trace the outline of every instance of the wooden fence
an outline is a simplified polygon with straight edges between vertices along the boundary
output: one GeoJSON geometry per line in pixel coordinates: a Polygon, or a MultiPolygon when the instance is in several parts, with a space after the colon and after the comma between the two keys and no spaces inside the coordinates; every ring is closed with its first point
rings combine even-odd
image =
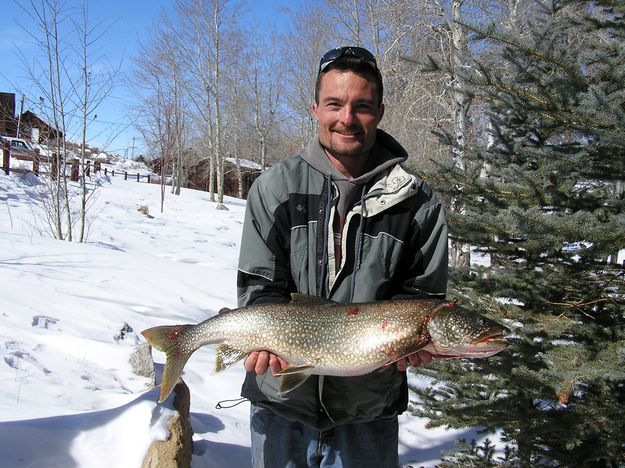
{"type": "MultiPolygon", "coordinates": [[[[8,176],[11,171],[20,173],[29,172],[29,170],[21,168],[10,168],[10,162],[11,158],[24,161],[32,161],[32,172],[38,176],[41,171],[40,164],[45,163],[50,165],[49,175],[55,180],[59,172],[59,167],[61,164],[61,160],[55,153],[50,157],[40,155],[38,149],[35,149],[35,154],[32,156],[12,153],[10,147],[10,143],[5,140],[2,149],[2,168],[8,176]]],[[[138,182],[145,178],[149,184],[153,181],[151,174],[129,174],[127,171],[111,170],[103,168],[104,175],[119,176],[123,175],[124,180],[135,180],[138,182]]],[[[79,169],[80,163],[79,159],[73,159],[66,165],[70,167],[70,181],[79,181],[80,172],[79,169]]],[[[91,161],[85,161],[85,176],[90,178],[91,172],[91,161]]],[[[98,172],[102,171],[102,163],[96,160],[93,164],[93,171],[98,172]]]]}
{"type": "MultiPolygon", "coordinates": [[[[143,178],[147,179],[147,183],[151,183],[151,174],[143,175],[139,173],[135,174],[130,174],[126,171],[120,171],[110,170],[110,176],[115,177],[117,171],[117,175],[123,174],[125,180],[129,180],[129,178],[138,182],[143,178]]],[[[109,174],[108,168],[104,168],[104,176],[109,174]]],[[[97,169],[93,169],[97,172],[101,170],[99,167],[97,169]]],[[[96,162],[95,164],[100,164],[96,162]]]]}

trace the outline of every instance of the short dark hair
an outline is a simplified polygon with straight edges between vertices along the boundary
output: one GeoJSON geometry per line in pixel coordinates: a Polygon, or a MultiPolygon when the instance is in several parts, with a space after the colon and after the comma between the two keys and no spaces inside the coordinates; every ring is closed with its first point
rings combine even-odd
{"type": "Polygon", "coordinates": [[[378,100],[378,107],[382,104],[383,98],[383,84],[381,74],[379,69],[373,67],[369,64],[356,57],[350,56],[345,56],[334,61],[324,68],[318,75],[315,87],[315,102],[319,105],[319,94],[321,79],[326,72],[333,70],[350,71],[376,84],[376,89],[378,100]]]}

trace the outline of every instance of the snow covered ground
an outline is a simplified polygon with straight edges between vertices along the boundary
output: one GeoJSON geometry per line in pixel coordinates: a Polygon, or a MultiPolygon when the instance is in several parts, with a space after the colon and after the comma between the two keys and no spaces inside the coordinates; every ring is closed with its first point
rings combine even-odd
{"type": "MultiPolygon", "coordinates": [[[[228,211],[216,210],[207,193],[185,189],[179,197],[167,193],[164,212],[160,213],[160,186],[101,175],[89,183],[101,183],[89,212],[90,224],[88,242],[83,244],[53,240],[42,229],[41,190],[44,186],[34,174],[0,175],[0,467],[139,467],[151,441],[167,437],[166,420],[171,413],[168,404],[156,405],[158,390],[152,389],[147,378],[135,376],[128,361],[136,346],[143,341],[139,331],[156,325],[199,322],[236,303],[236,270],[245,201],[227,198],[228,211]],[[137,211],[139,205],[148,205],[150,217],[137,211]]],[[[241,364],[219,374],[213,373],[215,354],[213,346],[198,350],[187,364],[183,378],[191,390],[191,421],[194,432],[193,467],[249,467],[248,402],[226,409],[215,409],[217,402],[238,398],[244,372],[241,364]]],[[[442,451],[453,447],[455,437],[476,438],[476,433],[424,428],[427,421],[405,414],[400,417],[400,458],[403,465],[434,466],[442,451]]],[[[155,351],[158,372],[165,356],[155,351]]]]}

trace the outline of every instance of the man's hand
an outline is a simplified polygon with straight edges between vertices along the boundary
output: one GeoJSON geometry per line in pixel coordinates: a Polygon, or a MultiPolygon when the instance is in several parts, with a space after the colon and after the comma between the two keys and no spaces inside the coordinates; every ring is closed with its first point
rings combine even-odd
{"type": "Polygon", "coordinates": [[[254,351],[249,354],[244,363],[244,367],[247,372],[255,371],[257,375],[262,375],[269,369],[271,369],[272,374],[275,375],[284,368],[288,367],[288,363],[283,359],[273,354],[266,351],[254,351]]]}
{"type": "MultiPolygon", "coordinates": [[[[269,368],[274,376],[283,369],[288,367],[288,363],[283,359],[273,354],[266,351],[252,351],[244,362],[244,367],[247,372],[254,372],[258,375],[263,375],[269,368]]],[[[398,370],[403,372],[407,370],[408,366],[418,367],[422,366],[426,366],[432,361],[432,355],[426,351],[419,351],[401,359],[396,363],[398,370]]]]}
{"type": "Polygon", "coordinates": [[[426,366],[432,361],[432,357],[431,353],[421,350],[397,361],[396,365],[399,371],[406,371],[409,365],[415,367],[426,366]]]}

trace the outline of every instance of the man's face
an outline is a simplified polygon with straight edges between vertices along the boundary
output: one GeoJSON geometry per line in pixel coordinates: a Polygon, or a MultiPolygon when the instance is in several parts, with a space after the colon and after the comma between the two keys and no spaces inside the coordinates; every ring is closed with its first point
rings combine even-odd
{"type": "Polygon", "coordinates": [[[319,125],[319,136],[320,144],[335,157],[347,156],[354,157],[367,157],[375,142],[377,127],[384,113],[384,106],[377,104],[378,100],[375,83],[349,71],[337,70],[331,70],[322,76],[318,96],[318,103],[312,104],[312,112],[319,125]]]}

